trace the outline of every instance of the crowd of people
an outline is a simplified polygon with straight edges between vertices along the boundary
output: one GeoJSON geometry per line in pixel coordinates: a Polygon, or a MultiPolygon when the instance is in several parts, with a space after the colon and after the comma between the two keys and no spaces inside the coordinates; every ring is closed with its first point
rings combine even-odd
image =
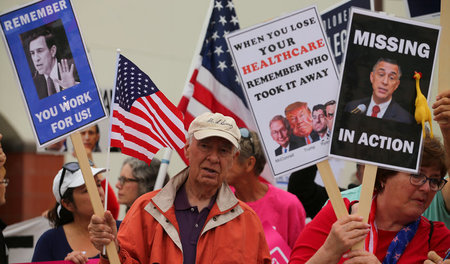
{"type": "MultiPolygon", "coordinates": [[[[105,245],[115,243],[121,263],[272,263],[274,248],[279,249],[293,263],[442,263],[450,248],[450,188],[446,178],[449,169],[450,133],[450,90],[439,94],[433,106],[434,120],[438,122],[443,136],[443,143],[437,138],[425,137],[419,172],[415,174],[378,168],[368,224],[358,214],[359,186],[344,192],[343,198],[349,214],[337,219],[324,189],[309,186],[303,190],[315,204],[310,204],[291,193],[278,188],[263,180],[261,176],[266,160],[258,134],[245,128],[239,128],[233,118],[217,113],[205,113],[195,118],[189,126],[184,153],[190,165],[173,177],[166,176],[164,188],[153,190],[161,161],[155,158],[150,165],[134,158],[124,160],[116,186],[118,190],[118,203],[127,206],[124,221],[119,221],[108,209],[102,218],[94,214],[78,162],[65,163],[55,177],[52,188],[56,203],[47,215],[53,227],[42,235],[37,243],[32,261],[64,260],[84,264],[91,258],[99,258],[101,263],[108,263],[108,256],[101,253],[105,245]],[[351,249],[362,241],[365,249],[351,249]],[[311,223],[305,221],[307,215],[312,218],[311,223]]],[[[303,135],[303,141],[314,140],[313,130],[320,139],[324,126],[328,132],[331,128],[326,118],[334,115],[335,101],[312,108],[311,120],[318,119],[317,123],[312,122],[308,135],[303,135]]],[[[272,120],[271,125],[279,138],[298,136],[306,127],[292,124],[281,116],[272,120]]],[[[5,169],[6,157],[0,143],[0,205],[5,203],[5,189],[9,182],[5,169]]],[[[104,190],[101,183],[103,169],[91,164],[91,168],[102,202],[104,202],[104,190]]],[[[7,249],[2,234],[0,240],[0,261],[7,263],[7,249]]],[[[316,168],[308,168],[306,181],[312,181],[316,168]]],[[[364,165],[357,165],[357,174],[361,179],[364,165]]],[[[304,170],[293,174],[305,174],[304,170]]]]}

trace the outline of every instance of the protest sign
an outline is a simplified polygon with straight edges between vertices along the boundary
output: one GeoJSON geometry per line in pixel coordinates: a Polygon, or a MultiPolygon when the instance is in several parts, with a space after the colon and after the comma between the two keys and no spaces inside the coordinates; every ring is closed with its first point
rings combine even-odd
{"type": "Polygon", "coordinates": [[[414,120],[416,90],[415,81],[413,77],[415,71],[422,72],[423,76],[420,82],[421,92],[428,97],[430,91],[440,32],[440,27],[419,22],[392,17],[360,9],[352,9],[348,41],[343,67],[340,89],[330,152],[330,156],[337,157],[391,169],[413,172],[417,172],[419,167],[419,158],[421,153],[422,133],[421,126],[414,120]]]}
{"type": "Polygon", "coordinates": [[[372,0],[347,0],[338,4],[323,11],[321,14],[322,21],[328,37],[328,42],[330,46],[336,62],[338,69],[342,68],[341,67],[342,60],[345,49],[345,45],[347,37],[347,31],[348,23],[350,19],[350,8],[355,7],[372,10],[374,5],[372,0]]]}
{"type": "Polygon", "coordinates": [[[285,175],[291,172],[316,163],[326,158],[329,140],[328,129],[326,125],[324,105],[327,101],[336,100],[338,85],[338,75],[320,18],[315,5],[258,25],[229,34],[226,38],[248,102],[259,132],[270,167],[275,177],[285,175]]]}
{"type": "Polygon", "coordinates": [[[37,143],[38,147],[46,146],[61,139],[71,133],[89,125],[106,117],[105,112],[89,62],[86,51],[71,4],[70,0],[46,0],[27,5],[1,15],[0,20],[2,31],[7,48],[21,88],[21,92],[37,143]]]}

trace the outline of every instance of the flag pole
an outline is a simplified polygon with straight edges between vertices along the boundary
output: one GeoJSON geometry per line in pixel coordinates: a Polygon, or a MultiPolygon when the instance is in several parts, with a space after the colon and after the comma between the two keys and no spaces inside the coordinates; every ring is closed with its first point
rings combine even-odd
{"type": "Polygon", "coordinates": [[[107,210],[108,186],[107,187],[108,182],[108,178],[110,171],[110,153],[111,137],[112,123],[113,107],[113,103],[115,96],[115,91],[117,79],[117,72],[119,60],[120,53],[120,49],[116,49],[116,62],[115,73],[114,82],[111,100],[110,101],[110,111],[108,135],[107,146],[107,151],[106,166],[107,170],[106,175],[107,175],[105,181],[106,179],[105,187],[106,185],[105,192],[105,211],[107,210]]]}
{"type": "Polygon", "coordinates": [[[165,148],[165,149],[161,163],[158,173],[154,188],[154,190],[157,190],[162,188],[163,186],[167,171],[168,165],[169,165],[172,152],[172,149],[168,148],[165,148]]]}
{"type": "MultiPolygon", "coordinates": [[[[105,182],[105,196],[104,207],[105,211],[107,210],[108,192],[108,180],[110,172],[110,147],[112,123],[113,107],[113,103],[115,96],[115,92],[117,77],[117,72],[120,53],[120,49],[116,49],[116,62],[115,73],[114,82],[111,100],[110,101],[110,115],[109,122],[108,137],[107,144],[106,167],[107,169],[105,175],[106,173],[105,182]]],[[[106,248],[104,245],[102,254],[105,255],[106,248]]]]}
{"type": "MultiPolygon", "coordinates": [[[[203,46],[203,42],[208,28],[210,19],[212,14],[212,11],[214,7],[214,1],[210,0],[210,5],[207,11],[206,17],[202,27],[194,54],[186,79],[185,84],[185,88],[188,84],[189,86],[190,79],[195,68],[197,68],[199,62],[198,59],[199,59],[201,50],[203,46]]],[[[191,94],[190,93],[189,98],[193,95],[191,94]]],[[[183,92],[184,93],[186,89],[184,89],[183,92]]]]}

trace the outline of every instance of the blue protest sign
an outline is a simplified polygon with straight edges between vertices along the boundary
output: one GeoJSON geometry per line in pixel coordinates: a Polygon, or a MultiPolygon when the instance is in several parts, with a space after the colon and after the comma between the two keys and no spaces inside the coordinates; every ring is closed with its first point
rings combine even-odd
{"type": "Polygon", "coordinates": [[[5,42],[10,54],[11,61],[16,73],[21,88],[21,92],[31,122],[38,147],[43,147],[106,117],[106,113],[96,84],[74,12],[70,0],[45,0],[27,5],[0,15],[0,22],[5,42]]]}

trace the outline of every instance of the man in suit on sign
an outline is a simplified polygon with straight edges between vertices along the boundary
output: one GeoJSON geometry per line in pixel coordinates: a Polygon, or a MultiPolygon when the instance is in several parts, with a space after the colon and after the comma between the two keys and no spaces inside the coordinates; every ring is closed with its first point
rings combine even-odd
{"type": "Polygon", "coordinates": [[[28,49],[36,71],[33,76],[33,79],[39,99],[45,98],[62,90],[73,86],[78,83],[78,78],[75,73],[75,68],[74,63],[66,59],[62,59],[58,62],[56,55],[57,53],[57,49],[55,37],[49,30],[39,29],[35,32],[33,32],[30,36],[28,44],[28,49]]]}
{"type": "Polygon", "coordinates": [[[351,113],[358,114],[365,114],[372,117],[381,118],[409,124],[415,123],[412,115],[391,98],[392,96],[400,84],[401,68],[395,60],[380,57],[374,66],[370,75],[370,80],[372,84],[373,93],[371,97],[361,99],[352,101],[347,104],[344,110],[351,113]]]}
{"type": "Polygon", "coordinates": [[[277,116],[273,117],[269,124],[271,135],[274,141],[280,145],[275,151],[275,155],[277,156],[305,145],[305,142],[300,140],[299,138],[291,134],[291,131],[287,119],[280,115],[275,115],[277,116]]]}
{"type": "Polygon", "coordinates": [[[304,145],[310,144],[319,140],[320,138],[317,132],[313,130],[312,119],[312,115],[310,110],[308,107],[306,102],[301,102],[297,101],[289,105],[285,108],[285,114],[290,126],[292,130],[292,134],[297,137],[302,141],[304,145]]]}

